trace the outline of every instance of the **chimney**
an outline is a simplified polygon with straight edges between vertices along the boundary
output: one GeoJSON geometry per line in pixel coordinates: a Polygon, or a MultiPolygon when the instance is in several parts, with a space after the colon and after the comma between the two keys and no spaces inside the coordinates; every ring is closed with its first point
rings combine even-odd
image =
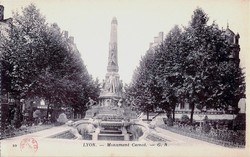
{"type": "Polygon", "coordinates": [[[4,19],[4,6],[2,5],[0,5],[0,21],[3,21],[4,19]]]}
{"type": "Polygon", "coordinates": [[[74,37],[70,36],[69,39],[71,43],[74,43],[74,37]]]}
{"type": "Polygon", "coordinates": [[[164,36],[163,32],[159,32],[158,42],[159,44],[163,42],[163,36],[164,36]]]}
{"type": "Polygon", "coordinates": [[[154,37],[154,43],[158,43],[158,37],[154,37]]]}
{"type": "Polygon", "coordinates": [[[68,38],[68,31],[63,31],[63,36],[66,38],[68,38]]]}
{"type": "Polygon", "coordinates": [[[149,48],[152,48],[153,44],[151,41],[149,44],[149,48]]]}

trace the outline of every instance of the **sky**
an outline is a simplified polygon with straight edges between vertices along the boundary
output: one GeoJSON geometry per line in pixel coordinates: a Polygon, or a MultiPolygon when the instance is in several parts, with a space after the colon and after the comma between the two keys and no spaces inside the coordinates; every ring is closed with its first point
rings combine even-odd
{"type": "Polygon", "coordinates": [[[190,20],[194,10],[198,7],[202,8],[206,12],[210,18],[209,23],[216,22],[220,28],[227,28],[227,21],[231,30],[240,34],[240,44],[241,50],[240,52],[241,66],[244,67],[248,66],[247,60],[249,45],[249,0],[243,0],[170,0],[97,0],[26,0],[0,0],[0,4],[5,6],[5,18],[12,17],[12,11],[21,10],[21,7],[27,6],[31,3],[35,4],[40,10],[41,14],[45,16],[48,23],[57,23],[61,29],[69,32],[69,35],[74,37],[74,41],[89,72],[94,78],[98,78],[101,82],[105,77],[108,62],[109,42],[112,18],[116,16],[118,23],[118,56],[119,72],[121,80],[125,83],[130,83],[135,68],[139,65],[140,58],[145,54],[149,47],[149,43],[153,41],[160,31],[166,35],[176,24],[180,26],[187,26],[190,20]]]}

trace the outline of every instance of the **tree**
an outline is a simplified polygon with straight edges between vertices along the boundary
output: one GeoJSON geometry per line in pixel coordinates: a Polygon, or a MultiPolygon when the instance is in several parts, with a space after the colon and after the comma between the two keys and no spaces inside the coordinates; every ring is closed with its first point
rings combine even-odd
{"type": "Polygon", "coordinates": [[[38,10],[37,10],[33,4],[29,7],[23,9],[23,16],[21,16],[16,12],[13,16],[13,20],[9,27],[6,31],[4,35],[1,33],[1,61],[4,66],[1,70],[5,79],[2,81],[5,81],[4,84],[8,85],[7,90],[11,97],[15,99],[15,107],[13,111],[15,111],[14,116],[14,127],[20,127],[21,122],[20,115],[21,117],[20,106],[20,99],[24,98],[30,86],[35,79],[35,76],[39,73],[36,69],[35,62],[36,52],[40,52],[41,39],[39,36],[40,32],[46,28],[45,18],[39,14],[38,10]]]}
{"type": "Polygon", "coordinates": [[[185,52],[185,60],[183,68],[184,69],[184,73],[183,73],[185,78],[183,84],[183,90],[185,94],[185,98],[187,99],[190,106],[191,110],[190,122],[192,123],[193,119],[193,115],[195,107],[195,104],[203,103],[202,102],[200,98],[202,97],[202,93],[204,90],[204,86],[202,78],[202,73],[205,67],[204,66],[204,58],[206,58],[205,53],[207,52],[206,47],[207,42],[206,41],[206,33],[207,29],[206,25],[209,18],[208,17],[203,11],[202,9],[198,8],[194,11],[194,14],[191,19],[189,27],[187,28],[186,29],[184,36],[185,37],[183,41],[188,46],[185,52]]]}
{"type": "Polygon", "coordinates": [[[148,107],[157,106],[168,112],[172,111],[174,119],[175,106],[179,103],[189,103],[191,111],[190,122],[193,123],[193,116],[195,107],[201,109],[205,108],[210,109],[217,109],[226,110],[230,106],[236,108],[238,101],[244,96],[245,90],[244,75],[241,68],[239,66],[239,60],[236,55],[234,55],[235,48],[239,50],[239,45],[236,43],[229,43],[224,30],[220,30],[215,23],[208,25],[207,23],[209,19],[206,13],[201,8],[197,8],[194,13],[188,26],[184,28],[183,32],[177,25],[170,31],[162,45],[155,48],[154,53],[147,52],[141,61],[139,66],[136,70],[135,76],[129,90],[134,99],[143,104],[140,108],[144,110],[148,107]]]}
{"type": "Polygon", "coordinates": [[[5,64],[4,74],[11,85],[8,92],[20,103],[20,99],[31,99],[37,97],[43,98],[49,102],[48,109],[50,104],[59,107],[63,105],[71,106],[75,108],[76,105],[80,105],[84,106],[88,96],[96,97],[99,89],[98,81],[95,82],[89,74],[74,43],[68,37],[64,36],[57,24],[47,24],[45,18],[40,13],[36,6],[32,4],[23,9],[20,15],[17,11],[13,16],[13,22],[10,28],[7,32],[8,36],[3,38],[3,42],[1,43],[2,59],[5,64]]]}
{"type": "Polygon", "coordinates": [[[5,74],[8,75],[11,86],[10,88],[10,92],[15,99],[19,101],[23,97],[27,91],[30,85],[32,84],[35,77],[38,73],[37,69],[36,71],[35,60],[36,54],[39,54],[41,45],[41,41],[39,36],[46,26],[45,18],[41,16],[35,6],[31,5],[23,10],[23,16],[20,16],[17,12],[13,16],[13,22],[10,29],[7,30],[7,36],[2,38],[2,44],[1,49],[3,53],[2,54],[3,59],[6,65],[5,74]]]}
{"type": "Polygon", "coordinates": [[[239,100],[239,97],[242,97],[244,92],[244,80],[239,66],[237,66],[237,62],[231,60],[231,55],[233,50],[230,43],[228,43],[224,35],[223,36],[223,31],[218,29],[218,26],[214,23],[211,25],[207,25],[208,17],[201,8],[197,8],[194,12],[189,26],[185,29],[184,36],[182,42],[184,50],[185,48],[184,54],[183,75],[185,79],[182,87],[186,98],[191,107],[191,111],[190,122],[194,121],[193,120],[193,114],[195,106],[200,105],[201,109],[205,107],[209,109],[227,109],[229,105],[235,106],[239,100]],[[231,94],[229,98],[229,93],[242,93],[238,95],[231,94]],[[227,78],[231,78],[231,80],[225,79],[227,78]]]}
{"type": "Polygon", "coordinates": [[[159,100],[158,106],[167,112],[172,112],[173,117],[173,121],[175,118],[175,109],[181,95],[181,93],[180,89],[183,81],[182,74],[182,70],[181,65],[183,61],[181,56],[181,52],[179,48],[180,46],[180,42],[182,35],[182,30],[176,25],[168,34],[164,42],[157,50],[155,56],[156,76],[158,85],[162,90],[161,94],[161,98],[159,100]]]}
{"type": "Polygon", "coordinates": [[[147,120],[149,117],[149,112],[153,111],[156,105],[157,101],[157,93],[159,93],[159,90],[156,90],[156,80],[154,76],[153,64],[154,60],[154,54],[152,51],[148,51],[144,57],[143,56],[140,62],[140,66],[136,69],[136,74],[135,72],[133,78],[132,82],[129,87],[124,89],[126,89],[126,95],[129,97],[126,99],[129,99],[131,104],[136,104],[143,111],[147,113],[147,120]]]}

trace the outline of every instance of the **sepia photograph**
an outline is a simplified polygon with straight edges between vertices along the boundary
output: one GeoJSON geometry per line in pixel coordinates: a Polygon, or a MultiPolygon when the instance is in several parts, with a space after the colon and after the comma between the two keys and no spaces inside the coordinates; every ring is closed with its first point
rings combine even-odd
{"type": "Polygon", "coordinates": [[[215,157],[246,157],[250,155],[249,142],[249,107],[246,108],[248,91],[246,87],[248,75],[249,26],[250,22],[249,0],[189,0],[82,0],[0,0],[0,7],[0,156],[7,157],[32,156],[47,157],[76,157],[115,156],[182,157],[186,156],[215,157]]]}

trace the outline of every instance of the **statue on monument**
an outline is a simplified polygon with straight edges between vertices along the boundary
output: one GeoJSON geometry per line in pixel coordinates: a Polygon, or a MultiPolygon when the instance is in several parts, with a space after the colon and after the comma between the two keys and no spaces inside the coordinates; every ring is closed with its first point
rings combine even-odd
{"type": "Polygon", "coordinates": [[[110,89],[110,84],[107,80],[106,82],[104,82],[103,86],[103,90],[106,94],[107,91],[108,93],[110,89]]]}
{"type": "Polygon", "coordinates": [[[116,65],[115,57],[114,53],[111,53],[111,57],[110,64],[112,65],[116,65]]]}
{"type": "Polygon", "coordinates": [[[103,79],[102,88],[104,93],[108,92],[109,93],[120,93],[122,91],[123,85],[121,81],[116,78],[116,76],[112,75],[110,75],[108,79],[105,82],[103,79]]]}
{"type": "Polygon", "coordinates": [[[101,85],[102,89],[105,89],[105,81],[104,78],[101,85]]]}
{"type": "Polygon", "coordinates": [[[123,87],[123,84],[121,79],[119,83],[118,82],[117,90],[118,92],[122,91],[123,87]]]}
{"type": "Polygon", "coordinates": [[[118,65],[117,64],[116,59],[116,52],[117,52],[116,48],[117,50],[116,45],[115,43],[112,44],[110,44],[110,54],[109,65],[114,66],[118,65]]]}
{"type": "Polygon", "coordinates": [[[97,102],[93,100],[93,99],[89,97],[88,99],[90,100],[86,103],[86,105],[88,108],[94,106],[92,105],[97,104],[97,102]]]}
{"type": "Polygon", "coordinates": [[[118,104],[117,103],[118,107],[120,107],[121,108],[123,104],[123,100],[121,99],[119,99],[118,104]]]}
{"type": "Polygon", "coordinates": [[[105,85],[105,90],[108,92],[112,93],[116,93],[116,88],[115,90],[116,85],[116,81],[115,76],[111,75],[110,76],[106,82],[105,85]]]}

